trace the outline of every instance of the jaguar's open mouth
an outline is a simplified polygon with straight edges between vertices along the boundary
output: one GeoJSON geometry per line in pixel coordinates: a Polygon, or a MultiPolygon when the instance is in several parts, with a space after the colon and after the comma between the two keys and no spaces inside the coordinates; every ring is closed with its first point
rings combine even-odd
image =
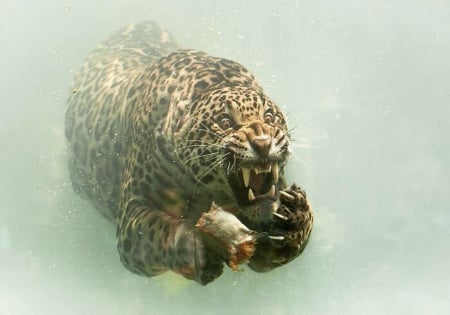
{"type": "Polygon", "coordinates": [[[280,170],[279,163],[277,162],[271,162],[273,163],[257,164],[243,164],[234,175],[230,177],[230,184],[240,204],[247,205],[261,198],[270,198],[275,199],[278,195],[279,190],[278,186],[280,170]]]}

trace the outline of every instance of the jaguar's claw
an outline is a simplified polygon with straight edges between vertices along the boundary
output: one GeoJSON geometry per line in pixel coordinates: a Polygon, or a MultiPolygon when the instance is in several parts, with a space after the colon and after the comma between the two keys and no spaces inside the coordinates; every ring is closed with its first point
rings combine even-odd
{"type": "Polygon", "coordinates": [[[295,197],[288,193],[284,191],[280,191],[280,195],[287,199],[291,201],[295,200],[295,197]]]}
{"type": "Polygon", "coordinates": [[[284,258],[280,258],[278,259],[272,260],[273,263],[278,264],[286,262],[287,259],[283,257],[284,258]]]}
{"type": "Polygon", "coordinates": [[[288,217],[287,217],[276,212],[273,212],[273,215],[285,221],[288,221],[289,220],[288,217]]]}
{"type": "Polygon", "coordinates": [[[269,235],[268,238],[273,240],[277,240],[281,241],[285,239],[285,237],[283,236],[275,236],[269,235]]]}

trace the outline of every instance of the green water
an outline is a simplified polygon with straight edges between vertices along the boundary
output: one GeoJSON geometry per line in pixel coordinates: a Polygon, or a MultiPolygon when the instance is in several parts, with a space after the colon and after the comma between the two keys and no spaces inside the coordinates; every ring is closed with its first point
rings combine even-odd
{"type": "Polygon", "coordinates": [[[217,1],[112,1],[95,3],[91,1],[5,1],[0,4],[1,67],[0,120],[0,314],[425,314],[450,314],[450,241],[450,149],[449,145],[450,89],[450,3],[443,1],[217,1]],[[114,228],[72,192],[65,163],[65,143],[63,131],[64,104],[73,73],[96,42],[123,25],[147,19],[157,20],[174,34],[182,46],[204,50],[213,55],[226,57],[243,63],[259,78],[267,93],[287,112],[294,139],[289,178],[305,187],[315,212],[315,225],[310,243],[302,256],[287,266],[266,274],[226,271],[222,277],[205,288],[169,274],[150,279],[135,276],[122,267],[115,249],[114,228]]]}

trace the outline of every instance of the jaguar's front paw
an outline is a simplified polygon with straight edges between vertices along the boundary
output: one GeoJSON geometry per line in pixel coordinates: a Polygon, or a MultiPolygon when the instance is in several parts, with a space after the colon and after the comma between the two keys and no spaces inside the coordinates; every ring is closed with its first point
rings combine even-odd
{"type": "Polygon", "coordinates": [[[313,221],[313,217],[304,190],[294,184],[290,187],[280,192],[279,206],[272,211],[273,218],[267,230],[268,236],[266,241],[261,240],[257,246],[257,249],[250,262],[250,267],[257,271],[264,272],[285,264],[297,257],[304,249],[308,241],[311,232],[313,221]]]}
{"type": "Polygon", "coordinates": [[[303,226],[310,216],[310,207],[306,197],[306,194],[304,190],[294,184],[292,186],[280,192],[280,204],[279,208],[274,211],[273,214],[277,219],[275,224],[285,229],[291,230],[295,230],[303,226]]]}

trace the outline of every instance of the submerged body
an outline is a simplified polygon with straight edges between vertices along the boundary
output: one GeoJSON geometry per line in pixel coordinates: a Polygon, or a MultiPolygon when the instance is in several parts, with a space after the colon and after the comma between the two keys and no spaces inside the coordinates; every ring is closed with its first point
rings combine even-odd
{"type": "Polygon", "coordinates": [[[255,271],[266,271],[286,263],[300,254],[306,245],[312,226],[312,216],[304,192],[295,186],[287,187],[283,170],[288,158],[290,140],[284,115],[273,101],[267,97],[251,73],[238,63],[194,50],[180,50],[171,35],[154,23],[146,22],[121,29],[101,43],[88,57],[75,79],[66,114],[66,135],[71,149],[70,170],[75,191],[92,202],[103,215],[117,224],[118,250],[123,264],[135,273],[151,276],[172,270],[205,285],[221,274],[224,262],[234,266],[247,262],[255,271]],[[213,201],[217,204],[208,216],[208,233],[197,223],[202,215],[209,210],[213,201]],[[245,241],[245,255],[235,255],[241,239],[245,241]],[[250,241],[246,235],[259,235],[250,241]],[[222,215],[218,208],[230,214],[222,215]]]}

